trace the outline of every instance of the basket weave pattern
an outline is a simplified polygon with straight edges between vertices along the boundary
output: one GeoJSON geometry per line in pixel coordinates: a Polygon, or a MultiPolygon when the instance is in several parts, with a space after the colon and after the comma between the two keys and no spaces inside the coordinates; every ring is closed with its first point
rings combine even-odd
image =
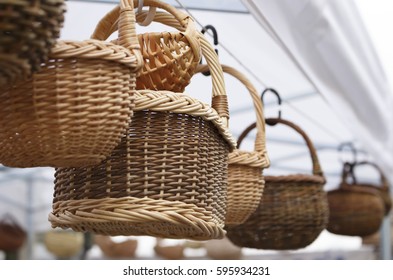
{"type": "MultiPolygon", "coordinates": [[[[266,176],[264,192],[258,208],[248,219],[246,222],[240,225],[226,228],[228,232],[227,236],[233,243],[239,246],[260,249],[267,249],[280,250],[297,249],[305,247],[313,242],[325,228],[328,221],[328,206],[326,196],[322,186],[325,184],[325,179],[322,174],[316,152],[308,136],[297,126],[290,122],[280,119],[268,119],[265,121],[269,124],[281,123],[285,124],[293,128],[303,136],[309,148],[313,164],[313,175],[299,174],[280,176],[266,176]]],[[[248,132],[255,126],[249,126],[245,131],[240,138],[239,143],[243,139],[248,132]]]]}
{"type": "MultiPolygon", "coordinates": [[[[71,228],[77,231],[88,231],[108,235],[147,235],[166,238],[184,238],[202,240],[224,237],[224,228],[227,182],[227,171],[228,153],[236,144],[227,127],[226,121],[225,98],[220,102],[219,98],[214,99],[224,113],[220,115],[210,106],[183,93],[164,91],[141,90],[135,93],[135,112],[133,120],[121,142],[104,162],[91,168],[58,168],[56,174],[53,210],[49,217],[53,227],[71,228]]],[[[220,69],[214,51],[206,40],[206,52],[214,54],[208,60],[212,62],[213,83],[218,87],[213,87],[213,97],[225,94],[222,77],[216,77],[220,69]]]]}
{"type": "Polygon", "coordinates": [[[72,41],[59,41],[52,50],[49,59],[31,79],[0,91],[0,160],[2,164],[13,167],[57,166],[66,167],[71,166],[75,167],[96,164],[103,160],[119,142],[130,121],[134,102],[133,93],[135,89],[136,73],[141,68],[141,61],[136,47],[132,46],[132,38],[136,43],[135,22],[132,9],[130,13],[122,13],[124,19],[128,24],[122,26],[120,41],[129,47],[127,48],[112,43],[95,40],[88,40],[80,42],[72,41]]]}
{"type": "MultiPolygon", "coordinates": [[[[198,39],[199,35],[192,18],[179,10],[168,4],[157,0],[145,0],[142,4],[146,7],[152,7],[162,9],[154,15],[154,21],[159,22],[165,25],[178,29],[176,32],[150,32],[137,35],[144,62],[142,71],[137,80],[137,89],[166,90],[176,92],[183,92],[185,88],[189,83],[201,59],[201,43],[198,39]]],[[[99,33],[94,34],[102,40],[107,38],[117,29],[113,26],[119,16],[119,8],[117,7],[104,16],[101,22],[102,27],[99,33]]],[[[136,15],[137,22],[143,22],[147,15],[146,11],[136,15]]],[[[138,5],[137,0],[133,4],[138,5]]]]}
{"type": "Polygon", "coordinates": [[[0,88],[27,78],[34,72],[39,70],[41,63],[45,61],[51,48],[55,43],[55,39],[58,38],[64,19],[64,15],[65,9],[64,0],[47,0],[35,1],[21,0],[17,1],[13,0],[3,0],[0,4],[0,88]]]}

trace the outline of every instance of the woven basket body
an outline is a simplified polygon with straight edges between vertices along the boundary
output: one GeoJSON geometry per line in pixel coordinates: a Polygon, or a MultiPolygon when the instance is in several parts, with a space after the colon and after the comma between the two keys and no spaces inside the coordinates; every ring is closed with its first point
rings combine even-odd
{"type": "Polygon", "coordinates": [[[385,210],[384,201],[379,190],[369,185],[367,186],[354,183],[350,184],[346,182],[349,172],[347,165],[344,165],[343,172],[343,179],[339,188],[328,192],[328,197],[330,213],[329,222],[327,228],[329,232],[342,235],[353,236],[368,236],[378,231],[382,223],[385,210]]]}
{"type": "MultiPolygon", "coordinates": [[[[134,118],[125,136],[109,158],[100,165],[89,168],[68,169],[64,168],[57,169],[56,175],[53,211],[49,218],[53,227],[69,227],[77,231],[92,231],[96,233],[108,235],[147,235],[166,238],[184,238],[200,240],[223,237],[227,183],[227,165],[229,149],[234,146],[235,142],[224,124],[226,117],[220,117],[216,111],[209,106],[184,94],[162,91],[145,90],[136,92],[136,104],[134,118]]],[[[217,88],[224,88],[222,77],[213,80],[217,88]]],[[[213,72],[220,73],[219,65],[215,62],[213,72]]],[[[212,54],[215,53],[207,41],[205,45],[212,54]]]]}
{"type": "MultiPolygon", "coordinates": [[[[281,123],[285,124],[293,128],[303,136],[310,150],[313,164],[313,175],[299,174],[280,176],[266,176],[264,192],[258,208],[249,218],[246,222],[240,225],[226,228],[228,232],[227,236],[237,246],[261,249],[286,250],[304,248],[313,242],[325,228],[328,220],[328,208],[326,194],[323,189],[325,182],[319,163],[316,152],[308,136],[297,126],[290,122],[280,119],[268,119],[265,121],[269,124],[281,123]]],[[[250,126],[240,138],[243,139],[253,126],[250,126]]]]}
{"type": "Polygon", "coordinates": [[[38,1],[24,0],[2,0],[0,4],[0,71],[0,89],[18,81],[26,79],[34,72],[40,69],[40,64],[46,60],[49,52],[60,32],[64,19],[64,15],[65,9],[64,0],[42,0],[38,1]]]}
{"type": "Polygon", "coordinates": [[[102,161],[113,149],[119,142],[130,121],[134,101],[133,94],[135,87],[136,73],[141,65],[140,53],[136,50],[137,46],[134,15],[132,10],[123,14],[123,21],[127,21],[129,25],[122,25],[124,29],[119,33],[120,39],[127,48],[112,43],[95,40],[87,40],[82,42],[68,41],[59,41],[52,51],[49,59],[31,79],[0,91],[0,162],[5,165],[15,167],[51,166],[55,167],[82,166],[96,164],[102,161]]]}
{"type": "MultiPolygon", "coordinates": [[[[145,0],[143,3],[144,7],[150,7],[151,12],[153,8],[153,14],[145,12],[137,13],[137,20],[141,25],[145,25],[146,18],[152,16],[152,20],[178,29],[178,31],[151,32],[138,34],[138,38],[144,62],[142,71],[137,80],[137,89],[166,90],[176,92],[183,92],[185,88],[189,83],[201,59],[201,46],[198,37],[198,32],[192,19],[187,15],[168,4],[157,0],[145,0]],[[154,12],[157,7],[161,11],[154,12]]],[[[102,19],[109,26],[118,19],[119,9],[115,8],[102,19]]],[[[113,32],[113,29],[108,29],[108,32],[113,32]]],[[[133,1],[137,5],[138,1],[133,1]]]]}
{"type": "MultiPolygon", "coordinates": [[[[243,151],[238,149],[229,154],[228,177],[228,186],[227,209],[225,223],[227,225],[236,225],[245,222],[250,215],[255,211],[258,206],[263,193],[264,185],[263,170],[269,166],[270,162],[266,151],[265,142],[265,121],[263,115],[262,103],[257,91],[251,83],[243,74],[229,66],[222,65],[223,72],[232,76],[239,80],[248,90],[253,102],[256,115],[257,134],[255,142],[255,150],[251,152],[243,151]]],[[[202,65],[197,68],[197,72],[204,72],[208,71],[207,65],[202,65]]]]}

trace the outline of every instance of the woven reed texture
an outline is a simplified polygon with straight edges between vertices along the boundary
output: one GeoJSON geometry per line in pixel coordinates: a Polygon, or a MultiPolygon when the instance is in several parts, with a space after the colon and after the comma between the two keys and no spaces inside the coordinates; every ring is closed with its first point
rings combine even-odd
{"type": "MultiPolygon", "coordinates": [[[[71,228],[76,231],[89,231],[106,235],[147,235],[165,238],[183,238],[199,240],[221,238],[225,235],[224,225],[226,202],[228,154],[236,145],[228,129],[225,113],[221,116],[210,106],[183,93],[176,93],[165,91],[140,90],[135,93],[135,112],[133,120],[121,142],[104,162],[91,168],[58,168],[56,172],[53,212],[48,216],[53,227],[71,228]]],[[[213,96],[225,95],[225,89],[221,83],[223,75],[214,50],[206,40],[204,49],[213,77],[213,96]]]]}
{"type": "Polygon", "coordinates": [[[39,69],[41,64],[47,59],[49,51],[54,44],[59,35],[64,19],[65,7],[64,0],[43,0],[39,1],[23,0],[2,0],[0,3],[0,88],[10,85],[21,80],[27,79],[31,74],[39,69]]]}
{"type": "MultiPolygon", "coordinates": [[[[236,225],[245,222],[250,215],[255,211],[259,204],[263,191],[264,187],[263,170],[269,166],[270,162],[267,154],[265,142],[265,122],[263,114],[262,102],[256,89],[247,78],[239,71],[227,65],[221,65],[224,73],[231,75],[242,83],[247,89],[252,99],[256,115],[257,125],[257,135],[255,141],[254,151],[250,152],[237,149],[229,154],[228,179],[228,187],[227,210],[225,225],[236,225]]],[[[200,65],[197,69],[198,73],[208,71],[208,65],[200,65]]]]}
{"type": "MultiPolygon", "coordinates": [[[[271,125],[279,123],[289,126],[302,135],[310,151],[313,165],[313,174],[295,174],[280,176],[266,176],[264,192],[257,210],[249,217],[247,221],[240,225],[227,227],[227,237],[237,246],[261,249],[286,250],[304,248],[313,242],[325,228],[328,221],[328,207],[326,195],[323,189],[325,183],[325,179],[321,170],[316,152],[310,139],[300,127],[288,121],[281,119],[267,119],[266,123],[271,125]]],[[[246,129],[239,139],[239,143],[255,125],[255,124],[246,129]]]]}
{"type": "MultiPolygon", "coordinates": [[[[160,1],[154,0],[145,0],[143,3],[144,7],[157,8],[162,10],[157,12],[153,20],[178,29],[178,31],[151,32],[138,34],[138,38],[144,62],[142,71],[137,81],[137,89],[166,90],[176,92],[183,92],[185,88],[189,83],[201,59],[201,44],[198,38],[200,36],[191,17],[170,5],[160,1]]],[[[95,35],[104,40],[116,29],[113,26],[119,16],[119,8],[115,7],[112,11],[105,15],[101,22],[103,28],[95,35]]],[[[144,22],[149,13],[143,12],[137,15],[137,22],[144,22]]],[[[136,6],[138,1],[133,1],[136,6]]]]}
{"type": "Polygon", "coordinates": [[[341,235],[354,236],[368,236],[378,231],[382,223],[385,211],[384,201],[379,190],[373,187],[353,183],[351,184],[346,181],[350,172],[348,165],[344,165],[342,179],[339,188],[328,192],[328,198],[330,215],[327,229],[329,232],[341,235]]]}
{"type": "Polygon", "coordinates": [[[133,93],[135,89],[136,74],[141,65],[141,57],[138,49],[135,31],[135,21],[133,11],[127,3],[122,1],[125,12],[122,13],[120,39],[127,48],[112,43],[95,40],[87,40],[82,42],[70,41],[59,41],[52,50],[49,59],[32,78],[15,86],[0,90],[0,162],[4,165],[12,167],[34,167],[38,166],[73,167],[97,164],[106,158],[119,142],[130,121],[134,100],[133,93]]]}

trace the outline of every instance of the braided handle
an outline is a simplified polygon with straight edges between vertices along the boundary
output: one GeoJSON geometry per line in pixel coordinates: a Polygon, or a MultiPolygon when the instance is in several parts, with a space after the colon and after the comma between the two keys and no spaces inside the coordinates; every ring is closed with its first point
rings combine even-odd
{"type": "MultiPolygon", "coordinates": [[[[312,171],[313,175],[319,176],[323,177],[324,176],[322,171],[316,151],[316,150],[312,142],[306,133],[298,126],[290,121],[279,118],[269,118],[265,120],[267,124],[272,126],[278,124],[282,124],[286,125],[290,127],[300,134],[303,138],[304,139],[309,150],[312,161],[312,171]]],[[[241,143],[248,134],[251,131],[256,127],[256,123],[253,123],[244,130],[239,137],[238,142],[238,149],[241,143]]]]}
{"type": "MultiPolygon", "coordinates": [[[[256,115],[256,123],[257,133],[255,141],[254,148],[256,152],[264,153],[266,152],[265,131],[265,121],[263,111],[263,106],[261,100],[257,91],[247,77],[237,70],[229,66],[225,65],[221,65],[223,72],[228,74],[232,76],[241,82],[248,90],[252,98],[255,111],[256,115]]],[[[209,70],[208,65],[199,65],[197,69],[196,68],[196,73],[203,73],[209,70]]]]}
{"type": "MultiPolygon", "coordinates": [[[[106,16],[98,23],[94,32],[90,38],[104,41],[111,35],[105,32],[105,31],[109,29],[113,29],[114,24],[119,31],[118,38],[118,44],[132,51],[136,55],[140,65],[140,69],[142,66],[142,57],[138,40],[137,40],[135,24],[136,23],[133,2],[132,0],[120,0],[120,4],[116,8],[117,14],[115,18],[109,15],[107,19],[106,16]]],[[[111,12],[107,14],[108,16],[111,12]]]]}

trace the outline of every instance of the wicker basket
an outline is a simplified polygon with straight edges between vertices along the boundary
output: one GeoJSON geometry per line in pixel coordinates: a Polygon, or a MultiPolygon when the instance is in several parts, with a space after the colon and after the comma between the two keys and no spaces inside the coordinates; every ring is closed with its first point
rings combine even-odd
{"type": "Polygon", "coordinates": [[[132,2],[121,0],[125,10],[119,23],[121,30],[119,37],[122,46],[97,40],[89,40],[81,42],[71,41],[59,41],[50,54],[50,58],[31,79],[13,87],[0,90],[0,163],[12,167],[33,167],[38,166],[73,167],[97,164],[106,158],[119,142],[130,121],[134,101],[133,92],[135,87],[136,73],[140,68],[142,62],[136,37],[134,13],[132,9],[132,2]]]}
{"type": "Polygon", "coordinates": [[[352,172],[353,167],[349,164],[344,164],[342,175],[342,181],[339,188],[328,192],[328,199],[330,212],[329,221],[327,228],[328,231],[335,234],[350,236],[368,236],[378,231],[382,223],[385,211],[384,203],[379,190],[374,187],[366,186],[353,183],[351,184],[346,181],[352,172]]]}
{"type": "Polygon", "coordinates": [[[71,228],[77,231],[90,231],[105,235],[147,235],[166,238],[181,238],[201,240],[223,237],[226,202],[228,153],[236,144],[227,127],[228,110],[222,71],[213,48],[206,39],[202,39],[202,49],[208,61],[213,80],[213,103],[212,107],[183,93],[146,90],[137,91],[135,114],[126,134],[107,160],[91,168],[58,168],[55,175],[55,188],[52,212],[49,217],[53,227],[71,228]]]}
{"type": "Polygon", "coordinates": [[[110,258],[116,259],[125,258],[131,258],[135,257],[136,250],[138,245],[138,240],[130,239],[125,240],[120,242],[114,242],[110,236],[97,235],[93,238],[95,242],[104,254],[106,256],[110,258]]]}
{"type": "MultiPolygon", "coordinates": [[[[192,18],[170,5],[158,0],[145,0],[143,3],[144,7],[157,8],[164,10],[166,12],[158,11],[154,16],[154,21],[177,28],[179,32],[151,32],[138,35],[139,43],[141,47],[144,63],[141,75],[137,78],[137,89],[165,90],[177,92],[183,92],[185,88],[189,83],[198,65],[201,58],[201,45],[199,39],[199,35],[192,18]]],[[[99,38],[106,39],[116,28],[109,28],[116,22],[119,15],[119,9],[117,6],[103,18],[102,24],[106,26],[106,32],[101,32],[97,34],[99,38]]],[[[137,15],[137,22],[144,22],[146,18],[150,16],[148,12],[142,12],[137,15]]],[[[134,4],[137,5],[138,1],[134,0],[134,4]]]]}
{"type": "Polygon", "coordinates": [[[26,233],[24,229],[18,224],[16,220],[13,216],[9,214],[5,214],[0,223],[0,250],[4,251],[9,252],[15,251],[22,247],[25,241],[26,237],[26,233]]]}
{"type": "Polygon", "coordinates": [[[64,19],[64,15],[65,9],[64,0],[43,0],[39,1],[23,0],[1,0],[0,5],[0,87],[1,89],[18,81],[27,79],[31,74],[40,69],[40,64],[46,60],[49,52],[60,32],[64,19]]]}
{"type": "MultiPolygon", "coordinates": [[[[310,139],[301,128],[291,122],[281,119],[266,119],[266,123],[270,125],[279,124],[283,124],[292,128],[302,135],[310,151],[313,167],[313,175],[301,174],[294,174],[279,176],[265,176],[265,187],[263,195],[258,208],[245,223],[237,226],[227,228],[228,233],[227,236],[237,246],[261,249],[286,250],[303,248],[312,243],[326,226],[328,219],[328,207],[326,195],[323,189],[325,181],[318,159],[316,151],[310,139]]],[[[255,124],[246,129],[240,137],[239,142],[255,127],[255,124]]]]}
{"type": "MultiPolygon", "coordinates": [[[[253,101],[257,122],[257,134],[255,142],[255,150],[251,152],[239,150],[238,149],[229,154],[228,177],[228,185],[227,208],[225,223],[227,225],[236,225],[245,222],[250,215],[255,211],[259,204],[263,192],[264,186],[263,170],[270,164],[265,145],[265,121],[263,115],[262,103],[257,91],[248,79],[241,73],[235,69],[226,65],[222,65],[223,72],[228,74],[239,80],[248,90],[253,101]]],[[[203,73],[209,70],[207,65],[201,65],[197,68],[197,72],[203,73]]]]}
{"type": "Polygon", "coordinates": [[[378,190],[381,197],[382,197],[384,204],[384,214],[386,217],[389,213],[392,207],[392,200],[389,188],[389,183],[379,166],[374,163],[367,161],[363,161],[361,162],[357,162],[352,165],[352,169],[350,170],[350,174],[353,180],[353,185],[374,189],[378,190]],[[380,176],[380,183],[379,185],[375,184],[361,183],[357,181],[354,171],[355,167],[356,167],[361,165],[367,165],[372,167],[376,169],[378,172],[380,176]]]}
{"type": "Polygon", "coordinates": [[[82,233],[67,231],[55,230],[57,231],[49,231],[45,233],[44,238],[44,242],[46,249],[57,257],[57,258],[64,259],[70,258],[75,256],[81,251],[83,247],[84,237],[82,233]]]}

